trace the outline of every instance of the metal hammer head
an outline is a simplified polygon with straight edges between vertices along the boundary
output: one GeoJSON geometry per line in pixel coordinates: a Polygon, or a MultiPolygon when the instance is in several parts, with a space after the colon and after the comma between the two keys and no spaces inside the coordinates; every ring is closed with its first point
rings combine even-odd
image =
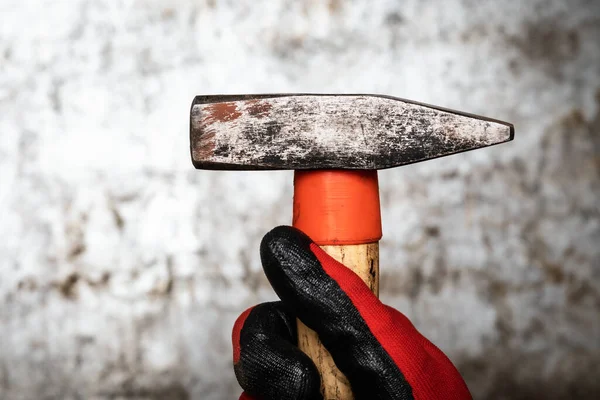
{"type": "Polygon", "coordinates": [[[515,129],[509,123],[393,97],[378,95],[265,94],[261,95],[227,95],[197,96],[192,103],[190,125],[190,145],[193,164],[199,169],[240,170],[321,169],[382,169],[413,163],[505,142],[513,139],[515,129]]]}

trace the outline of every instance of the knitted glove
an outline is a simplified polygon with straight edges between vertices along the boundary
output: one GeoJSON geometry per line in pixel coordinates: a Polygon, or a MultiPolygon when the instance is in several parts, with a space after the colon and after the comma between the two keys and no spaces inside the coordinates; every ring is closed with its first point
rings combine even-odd
{"type": "Polygon", "coordinates": [[[264,237],[260,249],[264,272],[281,301],[260,304],[245,311],[237,320],[233,329],[234,369],[238,382],[245,391],[239,399],[295,399],[302,400],[322,399],[319,374],[314,364],[297,346],[296,318],[317,332],[323,344],[331,354],[337,366],[347,377],[357,400],[388,399],[434,399],[457,400],[472,399],[468,388],[452,362],[434,345],[418,332],[411,322],[400,312],[381,303],[358,276],[328,255],[299,230],[291,227],[276,227],[264,237]]]}

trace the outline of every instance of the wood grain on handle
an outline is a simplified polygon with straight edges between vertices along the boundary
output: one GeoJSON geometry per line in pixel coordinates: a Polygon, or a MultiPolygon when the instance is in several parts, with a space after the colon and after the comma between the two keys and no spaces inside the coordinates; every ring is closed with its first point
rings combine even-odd
{"type": "MultiPolygon", "coordinates": [[[[306,353],[315,363],[321,374],[321,389],[325,400],[349,400],[354,398],[348,380],[337,368],[331,356],[321,343],[317,334],[298,320],[298,342],[300,349],[306,353]]],[[[368,244],[333,246],[321,246],[321,248],[338,261],[342,263],[359,275],[374,293],[378,296],[379,288],[379,244],[377,242],[368,244]]]]}

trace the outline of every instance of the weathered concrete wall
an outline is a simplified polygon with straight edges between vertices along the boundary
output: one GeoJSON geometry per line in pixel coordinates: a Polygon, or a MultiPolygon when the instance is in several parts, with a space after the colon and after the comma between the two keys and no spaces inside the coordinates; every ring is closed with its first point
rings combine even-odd
{"type": "Polygon", "coordinates": [[[291,221],[291,173],[215,173],[193,171],[188,155],[188,108],[194,94],[287,91],[384,93],[504,119],[516,124],[517,139],[509,144],[380,173],[385,235],[382,245],[382,299],[403,311],[456,362],[477,398],[498,399],[600,398],[600,49],[600,4],[596,1],[397,1],[275,0],[79,1],[3,0],[0,11],[0,399],[231,399],[240,393],[230,366],[230,328],[237,315],[251,304],[275,298],[261,272],[257,248],[262,235],[274,226],[291,221]]]}

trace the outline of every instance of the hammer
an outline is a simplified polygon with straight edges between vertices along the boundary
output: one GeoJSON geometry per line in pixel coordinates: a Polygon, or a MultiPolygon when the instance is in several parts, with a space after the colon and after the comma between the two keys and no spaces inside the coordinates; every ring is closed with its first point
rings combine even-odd
{"type": "MultiPolygon", "coordinates": [[[[335,259],[354,271],[378,296],[379,278],[379,241],[382,236],[377,170],[413,163],[510,141],[514,136],[514,125],[501,121],[389,96],[357,94],[332,95],[326,94],[255,94],[251,95],[202,95],[194,97],[190,114],[190,148],[193,165],[198,169],[219,170],[294,170],[293,225],[305,233],[335,259]]],[[[321,387],[324,399],[353,399],[350,384],[320,341],[316,333],[298,320],[298,345],[315,363],[321,374],[321,387]]]]}

